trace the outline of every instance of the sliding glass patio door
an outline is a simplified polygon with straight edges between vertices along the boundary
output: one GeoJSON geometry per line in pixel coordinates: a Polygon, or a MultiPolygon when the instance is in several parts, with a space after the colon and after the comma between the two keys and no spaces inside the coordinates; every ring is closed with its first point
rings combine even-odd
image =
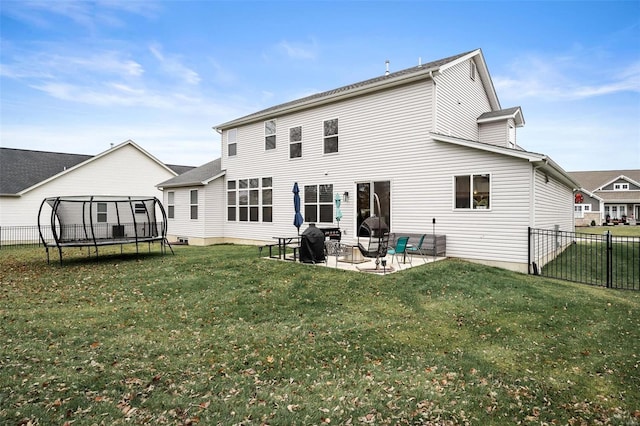
{"type": "Polygon", "coordinates": [[[389,227],[391,226],[390,193],[390,181],[372,181],[370,182],[363,182],[357,183],[357,194],[356,223],[358,232],[363,221],[373,214],[381,216],[389,227]],[[378,212],[375,202],[374,193],[378,196],[380,203],[380,212],[378,212]]]}

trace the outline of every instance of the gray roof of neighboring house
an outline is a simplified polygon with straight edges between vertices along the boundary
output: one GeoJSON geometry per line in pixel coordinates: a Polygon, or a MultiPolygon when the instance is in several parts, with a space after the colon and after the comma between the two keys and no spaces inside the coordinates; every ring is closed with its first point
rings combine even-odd
{"type": "MultiPolygon", "coordinates": [[[[28,188],[82,163],[94,157],[93,155],[86,155],[18,149],[0,147],[0,195],[15,195],[28,188]]],[[[194,167],[166,165],[177,173],[181,173],[194,167]]]]}
{"type": "Polygon", "coordinates": [[[165,188],[185,187],[192,186],[200,186],[205,185],[208,181],[222,173],[221,164],[221,157],[184,173],[161,183],[156,187],[165,188]]]}
{"type": "Polygon", "coordinates": [[[446,58],[430,62],[406,69],[373,78],[327,91],[318,93],[288,102],[280,104],[216,126],[216,128],[223,128],[231,126],[239,122],[250,120],[254,117],[259,117],[269,113],[274,112],[325,98],[329,98],[333,95],[359,88],[373,85],[388,80],[406,75],[421,73],[427,73],[431,70],[435,71],[441,67],[473,52],[473,50],[446,58]]]}
{"type": "Polygon", "coordinates": [[[580,183],[582,188],[596,195],[606,202],[618,202],[623,203],[627,202],[636,203],[640,202],[640,190],[610,191],[599,191],[599,188],[617,179],[618,177],[623,176],[637,183],[640,183],[640,168],[633,170],[619,170],[597,171],[591,171],[569,172],[570,176],[580,183]]]}
{"type": "Polygon", "coordinates": [[[591,192],[596,190],[620,176],[624,176],[636,182],[640,182],[640,169],[632,169],[630,170],[618,170],[596,171],[587,171],[567,172],[570,176],[580,183],[583,188],[591,192]]]}

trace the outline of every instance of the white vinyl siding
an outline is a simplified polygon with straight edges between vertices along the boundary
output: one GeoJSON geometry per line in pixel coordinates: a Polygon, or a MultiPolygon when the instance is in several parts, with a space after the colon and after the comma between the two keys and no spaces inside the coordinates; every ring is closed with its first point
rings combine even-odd
{"type": "Polygon", "coordinates": [[[436,132],[446,135],[472,140],[479,140],[477,120],[480,115],[491,110],[479,73],[473,81],[469,77],[469,62],[465,61],[447,70],[442,74],[435,77],[437,84],[437,122],[436,132]]]}
{"type": "MultiPolygon", "coordinates": [[[[173,173],[152,159],[133,145],[123,145],[75,169],[71,170],[25,193],[19,197],[0,197],[0,226],[37,226],[37,214],[43,199],[48,197],[64,195],[70,196],[77,195],[110,195],[155,196],[162,200],[163,194],[155,185],[174,177],[173,173]]],[[[51,211],[43,210],[43,218],[51,211]]]]}
{"type": "Polygon", "coordinates": [[[552,177],[539,170],[535,170],[535,186],[534,191],[535,201],[534,205],[535,213],[533,227],[544,229],[554,229],[557,225],[561,231],[573,231],[574,227],[574,197],[572,189],[565,186],[552,177]]]}

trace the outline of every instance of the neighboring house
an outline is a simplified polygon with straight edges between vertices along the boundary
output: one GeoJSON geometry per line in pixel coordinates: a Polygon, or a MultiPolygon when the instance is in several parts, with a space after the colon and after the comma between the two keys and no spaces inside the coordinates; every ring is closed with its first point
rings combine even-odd
{"type": "Polygon", "coordinates": [[[158,188],[164,192],[164,204],[168,219],[168,239],[172,242],[187,243],[193,245],[206,245],[224,242],[223,229],[226,208],[222,198],[224,193],[223,180],[224,172],[221,168],[221,159],[217,159],[157,185],[158,188]]]}
{"type": "Polygon", "coordinates": [[[44,198],[56,196],[87,195],[112,195],[155,196],[161,199],[162,193],[156,187],[157,182],[173,177],[190,169],[190,167],[165,165],[133,142],[129,140],[94,156],[58,153],[7,148],[0,148],[0,227],[36,226],[39,208],[44,198]]]}
{"type": "Polygon", "coordinates": [[[516,129],[525,123],[520,107],[503,109],[499,102],[481,50],[475,50],[275,106],[216,126],[222,141],[221,172],[217,178],[217,198],[223,205],[225,216],[216,220],[206,238],[221,238],[226,242],[274,243],[273,236],[295,235],[292,187],[296,181],[300,187],[305,228],[310,222],[322,227],[336,227],[334,197],[341,196],[343,242],[356,243],[359,224],[374,211],[374,192],[381,201],[381,212],[393,232],[431,233],[435,225],[436,234],[446,234],[446,255],[526,272],[528,268],[528,227],[573,231],[573,190],[579,186],[564,170],[545,155],[526,151],[517,145],[516,129]]]}
{"type": "Polygon", "coordinates": [[[575,192],[574,205],[577,226],[589,226],[594,220],[596,224],[611,223],[628,223],[633,224],[640,223],[640,169],[632,170],[589,171],[569,172],[570,177],[579,182],[581,187],[575,192]]]}

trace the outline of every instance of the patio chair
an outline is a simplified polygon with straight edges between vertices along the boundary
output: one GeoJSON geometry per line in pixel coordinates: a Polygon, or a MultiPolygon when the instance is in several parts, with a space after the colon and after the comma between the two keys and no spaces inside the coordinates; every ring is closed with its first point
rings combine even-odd
{"type": "Polygon", "coordinates": [[[349,246],[336,240],[325,240],[325,263],[327,266],[329,260],[328,256],[335,256],[336,260],[335,266],[338,267],[338,260],[340,256],[344,256],[348,254],[349,250],[349,246]]]}
{"type": "MultiPolygon", "coordinates": [[[[407,249],[407,245],[409,238],[408,236],[399,237],[396,241],[395,247],[388,249],[387,254],[392,255],[392,262],[396,255],[401,254],[406,261],[407,249]]],[[[409,257],[409,262],[412,267],[411,254],[409,257]]],[[[397,263],[400,268],[400,262],[398,258],[397,263]]]]}
{"type": "Polygon", "coordinates": [[[422,257],[424,261],[425,264],[426,262],[426,257],[423,251],[422,250],[422,246],[424,242],[426,235],[427,234],[423,234],[420,238],[418,244],[415,246],[411,246],[407,247],[407,252],[413,255],[415,253],[419,253],[422,257]]]}

